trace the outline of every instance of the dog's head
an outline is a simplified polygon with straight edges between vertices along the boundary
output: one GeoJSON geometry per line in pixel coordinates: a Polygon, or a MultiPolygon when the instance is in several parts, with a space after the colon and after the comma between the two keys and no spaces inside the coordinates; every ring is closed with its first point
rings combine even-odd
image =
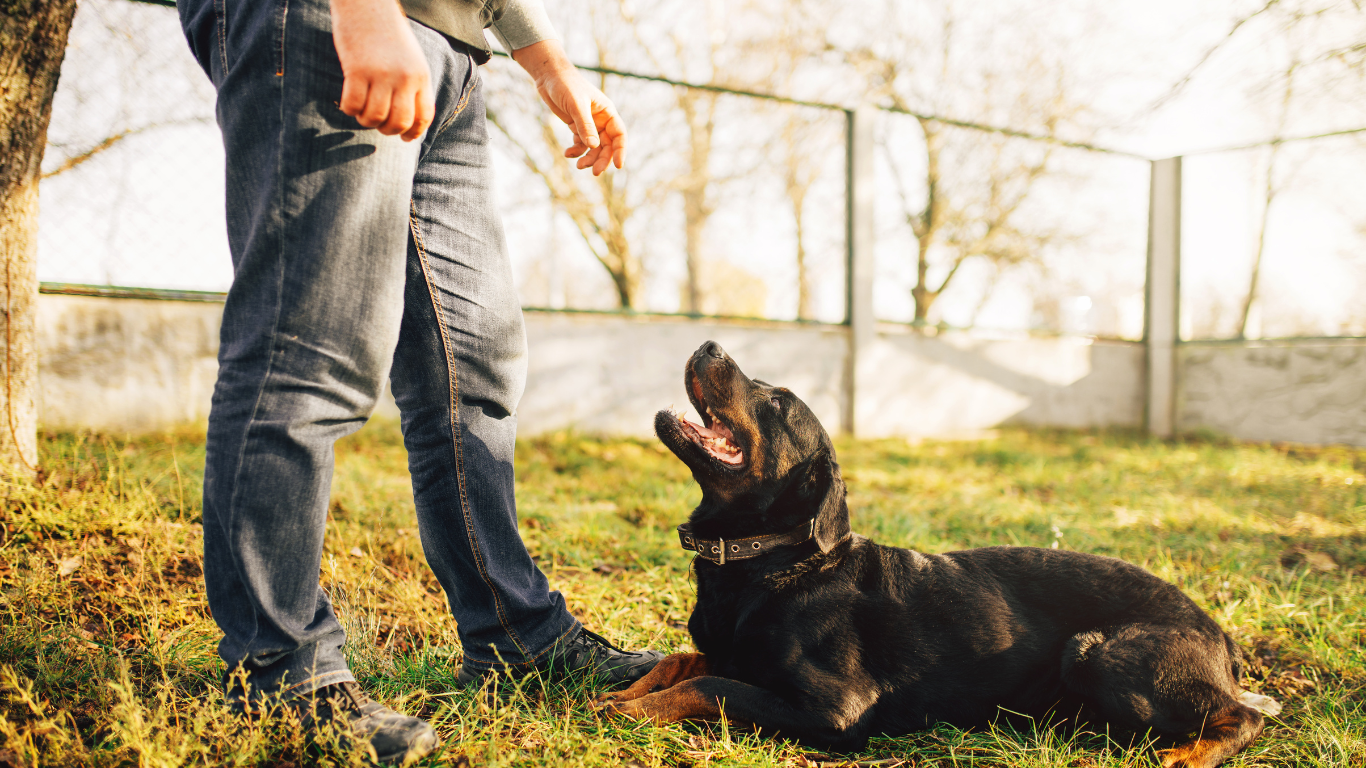
{"type": "Polygon", "coordinates": [[[792,391],[748,378],[716,342],[706,342],[690,358],[685,367],[684,382],[688,397],[703,423],[698,425],[668,410],[658,412],[654,425],[661,441],[691,469],[704,494],[692,520],[698,536],[746,537],[784,531],[812,517],[816,518],[816,540],[824,552],[848,536],[849,528],[844,488],[830,438],[812,411],[792,391]]]}

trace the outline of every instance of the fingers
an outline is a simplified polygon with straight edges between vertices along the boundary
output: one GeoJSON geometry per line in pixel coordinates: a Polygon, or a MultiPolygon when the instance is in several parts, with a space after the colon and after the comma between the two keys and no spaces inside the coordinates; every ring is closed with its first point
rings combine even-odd
{"type": "Polygon", "coordinates": [[[402,139],[407,142],[421,137],[433,121],[435,114],[434,100],[429,90],[423,90],[416,96],[416,109],[415,116],[410,128],[402,134],[402,139]]]}
{"type": "Polygon", "coordinates": [[[344,113],[353,117],[362,113],[365,107],[369,88],[369,81],[352,77],[345,77],[339,106],[344,113]]]}
{"type": "Polygon", "coordinates": [[[590,148],[597,148],[601,143],[595,121],[594,109],[597,105],[588,99],[576,98],[574,100],[571,126],[577,140],[590,148]]]}
{"type": "Polygon", "coordinates": [[[384,124],[388,118],[393,100],[393,90],[382,83],[371,83],[364,108],[356,118],[358,123],[367,128],[377,128],[384,124]]]}
{"type": "Polygon", "coordinates": [[[626,144],[626,133],[623,121],[613,104],[600,93],[596,93],[590,103],[597,144],[589,144],[575,125],[574,143],[563,152],[566,158],[577,158],[576,167],[581,170],[591,168],[595,176],[601,175],[610,164],[620,170],[624,163],[626,144]]]}
{"type": "MultiPolygon", "coordinates": [[[[604,97],[602,108],[595,113],[595,118],[598,122],[599,134],[603,139],[603,146],[612,148],[607,159],[618,169],[623,168],[626,148],[626,133],[624,121],[616,109],[613,103],[604,97]]],[[[594,169],[595,175],[600,174],[606,166],[605,162],[600,170],[595,162],[594,169]]]]}
{"type": "Polygon", "coordinates": [[[343,112],[354,117],[361,126],[375,129],[383,135],[400,135],[405,142],[416,139],[424,134],[434,118],[435,107],[430,85],[421,77],[409,77],[396,80],[379,77],[367,78],[359,74],[350,74],[345,77],[340,107],[343,112]]]}

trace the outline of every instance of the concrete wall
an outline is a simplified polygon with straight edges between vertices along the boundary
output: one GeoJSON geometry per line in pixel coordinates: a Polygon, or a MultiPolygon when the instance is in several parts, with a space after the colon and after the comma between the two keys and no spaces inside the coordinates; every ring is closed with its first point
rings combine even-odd
{"type": "Polygon", "coordinates": [[[842,326],[799,326],[765,323],[742,324],[669,318],[640,318],[531,312],[526,314],[530,359],[527,390],[519,410],[519,428],[525,435],[573,426],[588,431],[641,435],[653,434],[654,413],[671,405],[681,410],[691,410],[682,380],[685,361],[705,340],[720,342],[747,375],[787,387],[796,392],[831,430],[838,429],[847,342],[842,326]]]}
{"type": "Polygon", "coordinates": [[[1239,439],[1323,443],[1339,443],[1366,446],[1366,339],[1304,340],[1283,342],[1207,343],[1184,343],[1178,351],[1180,376],[1178,390],[1177,419],[1179,430],[1207,429],[1239,439]]]}
{"type": "Polygon", "coordinates": [[[216,361],[222,305],[214,303],[40,295],[37,305],[37,329],[39,353],[39,421],[44,427],[139,432],[206,418],[217,369],[216,361]]]}
{"type": "MultiPolygon", "coordinates": [[[[844,327],[530,312],[526,315],[531,368],[519,415],[521,433],[531,434],[571,427],[594,432],[649,435],[658,409],[689,406],[682,384],[682,365],[694,349],[707,339],[719,341],[751,376],[786,386],[798,393],[833,432],[840,427],[848,346],[844,327]]],[[[929,339],[886,326],[873,346],[856,411],[860,432],[868,436],[955,434],[985,429],[1004,423],[1074,427],[1139,426],[1142,416],[1142,349],[1138,345],[1094,342],[1086,339],[985,339],[959,333],[929,339]]],[[[206,418],[214,378],[221,304],[45,295],[39,301],[41,401],[39,415],[44,426],[125,432],[148,430],[206,418]]],[[[397,417],[391,398],[376,409],[379,416],[397,417]]]]}
{"type": "Polygon", "coordinates": [[[1003,424],[1064,427],[1141,426],[1143,415],[1143,346],[1073,337],[991,339],[964,332],[930,337],[883,327],[864,366],[875,375],[862,377],[865,385],[856,402],[857,431],[861,436],[940,435],[980,430],[1003,424]]]}

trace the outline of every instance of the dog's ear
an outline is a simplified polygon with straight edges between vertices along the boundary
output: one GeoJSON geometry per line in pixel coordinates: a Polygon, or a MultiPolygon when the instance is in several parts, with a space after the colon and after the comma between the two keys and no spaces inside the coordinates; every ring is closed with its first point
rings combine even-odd
{"type": "Polygon", "coordinates": [[[817,498],[817,512],[815,518],[814,537],[823,553],[828,552],[847,538],[851,532],[844,484],[837,464],[832,455],[827,454],[816,461],[809,476],[809,481],[815,486],[810,489],[817,498]]]}

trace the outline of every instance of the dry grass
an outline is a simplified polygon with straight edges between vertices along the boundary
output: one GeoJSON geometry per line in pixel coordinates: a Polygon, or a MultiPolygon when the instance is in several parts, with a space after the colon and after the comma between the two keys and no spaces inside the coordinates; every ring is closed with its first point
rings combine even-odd
{"type": "MultiPolygon", "coordinates": [[[[990,442],[853,442],[840,445],[856,529],[880,541],[930,551],[994,544],[1051,545],[1124,557],[1173,580],[1216,616],[1248,651],[1252,687],[1280,697],[1287,707],[1252,749],[1231,763],[1243,766],[1366,766],[1366,450],[1296,449],[1206,441],[1158,443],[1131,434],[1006,431],[990,442]]],[[[41,482],[5,485],[0,544],[0,767],[37,765],[350,764],[361,756],[306,740],[283,722],[243,723],[225,717],[217,691],[216,631],[201,592],[199,512],[203,432],[185,431],[125,441],[92,435],[46,435],[41,482]]],[[[446,742],[431,764],[660,766],[803,765],[823,761],[802,749],[717,724],[656,727],[600,718],[586,706],[592,692],[579,685],[528,683],[488,698],[452,685],[459,645],[416,535],[403,451],[394,425],[375,424],[341,443],[322,576],[348,629],[352,668],[377,699],[433,720],[446,742]]],[[[629,646],[687,650],[686,620],[693,595],[686,558],[672,532],[699,495],[684,469],[655,442],[561,434],[520,443],[517,466],[523,535],[551,580],[586,624],[629,646]]],[[[907,737],[875,740],[860,762],[892,759],[919,766],[1155,766],[1149,749],[1120,749],[1100,735],[990,729],[967,732],[943,728],[907,737]]]]}

